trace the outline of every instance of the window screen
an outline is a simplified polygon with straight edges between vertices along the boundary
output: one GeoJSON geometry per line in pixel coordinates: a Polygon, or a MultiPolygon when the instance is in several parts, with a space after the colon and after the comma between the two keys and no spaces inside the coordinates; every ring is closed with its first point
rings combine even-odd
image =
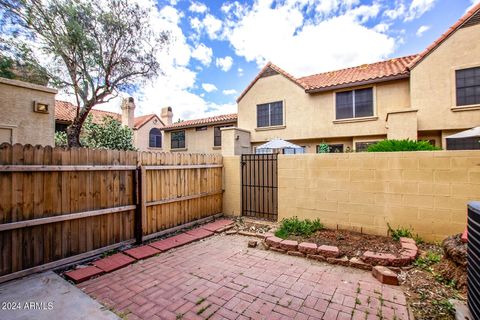
{"type": "Polygon", "coordinates": [[[456,88],[457,106],[471,105],[476,104],[480,104],[480,67],[472,68],[456,71],[456,88]]]}
{"type": "Polygon", "coordinates": [[[336,119],[344,119],[360,117],[364,117],[373,116],[373,88],[367,88],[365,89],[361,89],[336,93],[336,119]]]}
{"type": "Polygon", "coordinates": [[[257,105],[257,127],[263,127],[283,125],[283,101],[269,103],[265,104],[257,105]]]}
{"type": "Polygon", "coordinates": [[[185,148],[185,131],[178,131],[176,132],[172,132],[171,135],[171,147],[172,149],[185,148]]]}

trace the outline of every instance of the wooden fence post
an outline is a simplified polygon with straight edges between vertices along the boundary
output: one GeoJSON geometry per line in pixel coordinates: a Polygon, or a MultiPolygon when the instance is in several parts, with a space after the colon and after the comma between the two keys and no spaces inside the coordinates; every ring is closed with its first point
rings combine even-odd
{"type": "Polygon", "coordinates": [[[143,187],[142,189],[143,183],[142,170],[140,165],[135,171],[134,180],[133,178],[134,184],[134,189],[133,187],[134,195],[134,202],[136,206],[134,224],[135,222],[135,229],[134,231],[137,244],[142,243],[143,239],[143,226],[142,222],[143,200],[144,195],[143,194],[143,187]]]}

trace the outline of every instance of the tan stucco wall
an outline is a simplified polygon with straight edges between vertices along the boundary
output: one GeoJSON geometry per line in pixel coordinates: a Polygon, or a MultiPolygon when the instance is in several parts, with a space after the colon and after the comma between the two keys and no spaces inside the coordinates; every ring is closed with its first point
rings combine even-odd
{"type": "Polygon", "coordinates": [[[480,125],[480,104],[476,110],[454,112],[452,108],[456,108],[455,85],[455,70],[460,69],[480,66],[480,24],[460,29],[444,42],[411,71],[411,80],[410,78],[412,108],[418,109],[418,122],[419,130],[432,130],[465,129],[480,125]]]}
{"type": "Polygon", "coordinates": [[[375,113],[375,118],[371,121],[335,123],[335,95],[332,91],[324,93],[312,94],[305,93],[303,89],[281,75],[276,75],[259,79],[240,101],[238,105],[238,127],[251,131],[252,142],[262,142],[277,138],[289,140],[296,140],[319,139],[362,136],[387,135],[386,122],[386,113],[408,109],[410,105],[409,86],[408,80],[395,81],[374,85],[375,113]],[[284,119],[285,127],[274,130],[270,129],[266,130],[256,128],[256,105],[280,100],[284,101],[284,119]]]}
{"type": "Polygon", "coordinates": [[[466,206],[469,201],[480,199],[480,151],[439,151],[435,152],[328,154],[316,155],[280,155],[278,162],[278,196],[279,220],[288,217],[297,216],[301,218],[319,218],[328,228],[347,228],[375,234],[387,234],[387,221],[394,227],[402,226],[411,228],[425,239],[431,241],[442,240],[447,236],[464,231],[466,224],[467,213],[466,206]]]}
{"type": "Polygon", "coordinates": [[[196,131],[196,128],[190,128],[180,129],[177,131],[185,130],[185,149],[171,149],[171,140],[170,135],[172,131],[164,132],[164,147],[165,151],[178,152],[198,153],[215,154],[222,154],[222,147],[214,147],[214,127],[218,126],[231,125],[237,125],[234,123],[227,124],[209,125],[205,131],[196,131]]]}
{"type": "Polygon", "coordinates": [[[162,148],[149,148],[149,134],[151,129],[155,127],[162,130],[162,124],[157,118],[153,118],[137,130],[134,130],[134,144],[136,148],[140,151],[162,151],[165,143],[164,132],[162,131],[162,148]],[[154,123],[156,119],[157,123],[154,123]]]}
{"type": "Polygon", "coordinates": [[[251,153],[252,151],[250,140],[250,132],[245,130],[239,129],[235,127],[227,127],[221,129],[222,139],[222,155],[227,156],[246,154],[251,153]]]}
{"type": "Polygon", "coordinates": [[[223,188],[224,192],[223,197],[223,214],[230,216],[241,216],[241,173],[240,156],[223,156],[223,188]]]}
{"type": "Polygon", "coordinates": [[[55,100],[56,90],[49,88],[20,81],[0,78],[0,143],[4,142],[37,145],[54,145],[54,128],[55,100]],[[35,101],[49,105],[49,114],[34,112],[34,103],[35,101]]]}
{"type": "Polygon", "coordinates": [[[387,122],[387,139],[397,139],[399,140],[404,139],[417,140],[418,136],[418,130],[417,111],[409,111],[411,112],[406,112],[392,113],[388,115],[387,122]]]}

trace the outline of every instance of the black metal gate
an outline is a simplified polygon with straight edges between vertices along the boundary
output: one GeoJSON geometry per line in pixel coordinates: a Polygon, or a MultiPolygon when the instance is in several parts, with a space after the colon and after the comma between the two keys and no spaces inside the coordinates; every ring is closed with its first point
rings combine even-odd
{"type": "Polygon", "coordinates": [[[277,175],[277,154],[245,154],[241,156],[242,176],[242,215],[252,217],[276,221],[278,216],[277,175]]]}

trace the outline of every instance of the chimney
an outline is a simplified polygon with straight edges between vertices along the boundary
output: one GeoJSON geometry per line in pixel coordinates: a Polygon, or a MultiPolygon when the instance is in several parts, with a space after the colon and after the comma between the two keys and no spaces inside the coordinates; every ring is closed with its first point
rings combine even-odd
{"type": "Polygon", "coordinates": [[[124,98],[121,106],[122,114],[121,119],[122,125],[128,126],[129,128],[133,129],[134,125],[134,113],[135,107],[134,98],[132,97],[127,97],[129,98],[124,98]]]}
{"type": "Polygon", "coordinates": [[[160,117],[162,121],[165,125],[171,125],[172,123],[173,115],[172,108],[170,107],[165,107],[161,109],[161,115],[160,117]]]}

